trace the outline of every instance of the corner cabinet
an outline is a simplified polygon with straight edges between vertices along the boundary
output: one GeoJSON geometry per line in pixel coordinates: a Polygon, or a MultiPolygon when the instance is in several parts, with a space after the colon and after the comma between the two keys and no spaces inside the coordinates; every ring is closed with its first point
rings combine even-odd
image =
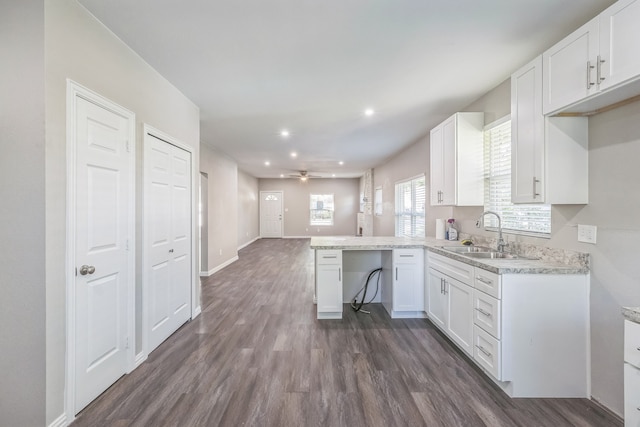
{"type": "Polygon", "coordinates": [[[342,318],[343,306],[342,266],[342,250],[315,250],[315,258],[317,313],[317,319],[338,319],[342,318]]]}
{"type": "Polygon", "coordinates": [[[537,274],[497,274],[429,251],[427,283],[428,299],[427,313],[430,320],[456,345],[466,353],[502,389],[511,397],[588,397],[589,349],[588,327],[589,323],[589,275],[537,274]]]}
{"type": "Polygon", "coordinates": [[[511,91],[512,203],[582,204],[588,203],[588,119],[584,117],[544,117],[542,108],[543,88],[543,59],[539,56],[513,74],[511,78],[511,91]]]}
{"type": "Polygon", "coordinates": [[[625,320],[624,325],[624,414],[625,426],[640,426],[640,324],[625,320]]]}
{"type": "Polygon", "coordinates": [[[483,204],[483,138],[484,112],[461,112],[455,114],[430,131],[430,181],[431,191],[430,195],[431,205],[479,206],[483,204]]]}
{"type": "MultiPolygon", "coordinates": [[[[544,85],[543,108],[544,114],[553,114],[564,110],[581,111],[580,107],[570,108],[575,104],[590,98],[598,97],[613,88],[640,78],[640,57],[637,53],[640,49],[640,0],[620,0],[549,49],[543,54],[544,72],[544,85]]],[[[584,104],[589,108],[600,107],[613,104],[637,94],[639,90],[637,84],[631,93],[627,90],[622,90],[617,93],[609,93],[598,103],[584,104]]]]}

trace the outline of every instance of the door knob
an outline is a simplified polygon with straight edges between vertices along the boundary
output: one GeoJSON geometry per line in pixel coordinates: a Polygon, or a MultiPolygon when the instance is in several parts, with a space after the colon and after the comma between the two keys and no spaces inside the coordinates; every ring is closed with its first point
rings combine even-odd
{"type": "Polygon", "coordinates": [[[81,275],[85,275],[89,274],[90,275],[94,273],[95,271],[95,267],[93,266],[86,265],[82,265],[79,271],[81,275]]]}

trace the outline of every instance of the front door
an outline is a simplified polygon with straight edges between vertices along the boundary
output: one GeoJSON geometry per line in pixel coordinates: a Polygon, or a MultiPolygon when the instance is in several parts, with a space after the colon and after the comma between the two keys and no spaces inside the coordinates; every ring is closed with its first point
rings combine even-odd
{"type": "Polygon", "coordinates": [[[146,289],[146,307],[148,342],[149,353],[165,340],[191,317],[192,247],[192,201],[191,196],[192,162],[190,153],[155,136],[148,133],[145,136],[145,246],[147,260],[145,265],[146,289]]]}
{"type": "Polygon", "coordinates": [[[260,191],[260,234],[262,238],[282,238],[282,221],[283,199],[283,193],[280,191],[260,191]]]}
{"type": "Polygon", "coordinates": [[[133,141],[128,141],[134,125],[133,115],[126,116],[116,110],[76,95],[73,134],[75,149],[75,186],[75,206],[70,202],[70,209],[74,209],[75,221],[75,279],[73,285],[73,296],[74,330],[75,361],[73,365],[75,380],[73,407],[74,415],[127,372],[128,362],[127,352],[133,337],[128,337],[129,323],[128,311],[131,297],[133,262],[130,255],[134,229],[132,196],[133,192],[133,141]]]}

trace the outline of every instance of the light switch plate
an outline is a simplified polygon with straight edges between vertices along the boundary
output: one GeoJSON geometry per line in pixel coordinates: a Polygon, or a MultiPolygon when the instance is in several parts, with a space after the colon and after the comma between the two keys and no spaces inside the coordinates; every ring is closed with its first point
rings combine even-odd
{"type": "Polygon", "coordinates": [[[593,225],[586,225],[578,224],[578,241],[581,242],[596,244],[597,230],[597,226],[593,225]]]}

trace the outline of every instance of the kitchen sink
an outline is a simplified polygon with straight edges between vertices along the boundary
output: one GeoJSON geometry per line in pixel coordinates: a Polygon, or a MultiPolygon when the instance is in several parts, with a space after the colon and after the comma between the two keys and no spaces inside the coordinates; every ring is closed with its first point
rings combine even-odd
{"type": "Polygon", "coordinates": [[[452,252],[461,254],[476,253],[488,253],[494,251],[490,248],[481,246],[443,246],[442,249],[452,252]]]}

